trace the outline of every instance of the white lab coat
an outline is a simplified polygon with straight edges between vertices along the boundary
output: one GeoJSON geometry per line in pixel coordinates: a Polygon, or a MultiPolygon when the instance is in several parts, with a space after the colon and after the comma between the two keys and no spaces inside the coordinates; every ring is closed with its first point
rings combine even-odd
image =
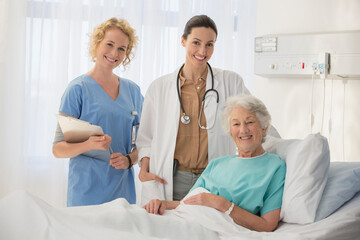
{"type": "MultiPolygon", "coordinates": [[[[168,184],[164,184],[154,181],[142,182],[141,205],[145,204],[150,200],[156,198],[163,200],[173,200],[173,171],[174,153],[180,117],[180,105],[176,88],[177,86],[176,81],[179,68],[170,74],[161,77],[153,82],[146,92],[136,144],[139,152],[139,159],[146,157],[150,157],[150,172],[166,180],[168,184]]],[[[215,158],[236,153],[236,146],[232,138],[224,133],[222,129],[222,114],[223,106],[227,97],[242,93],[246,94],[250,94],[245,86],[241,77],[234,72],[213,68],[214,80],[214,88],[219,92],[219,104],[216,103],[216,95],[213,91],[206,95],[214,95],[206,99],[206,103],[204,110],[206,121],[209,126],[215,121],[215,126],[208,131],[208,157],[209,161],[215,158]]],[[[208,70],[206,89],[210,89],[212,85],[212,80],[210,70],[208,70]]],[[[191,119],[191,121],[198,121],[198,119],[191,119]]]]}

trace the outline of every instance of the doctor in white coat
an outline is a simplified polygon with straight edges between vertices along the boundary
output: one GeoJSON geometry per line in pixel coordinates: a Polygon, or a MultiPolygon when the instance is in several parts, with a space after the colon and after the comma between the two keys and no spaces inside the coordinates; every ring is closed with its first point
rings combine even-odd
{"type": "Polygon", "coordinates": [[[136,143],[138,149],[141,169],[139,175],[142,184],[141,199],[141,204],[145,204],[152,199],[157,199],[170,201],[182,199],[195,182],[205,166],[197,170],[196,166],[205,164],[215,158],[236,153],[236,146],[233,140],[223,132],[221,118],[222,110],[227,97],[239,94],[250,94],[245,86],[241,77],[237,73],[210,67],[208,63],[212,55],[217,35],[216,25],[207,15],[199,15],[191,18],[186,25],[180,41],[186,50],[186,57],[185,64],[171,73],[153,81],[147,91],[143,105],[142,115],[136,143]],[[198,155],[202,163],[189,162],[188,156],[195,155],[195,162],[198,155]],[[189,127],[196,134],[187,138],[183,135],[189,135],[189,127]],[[178,161],[173,160],[177,158],[183,159],[178,161]],[[195,166],[194,170],[188,166],[195,166]],[[177,168],[174,164],[178,164],[177,168]]]}

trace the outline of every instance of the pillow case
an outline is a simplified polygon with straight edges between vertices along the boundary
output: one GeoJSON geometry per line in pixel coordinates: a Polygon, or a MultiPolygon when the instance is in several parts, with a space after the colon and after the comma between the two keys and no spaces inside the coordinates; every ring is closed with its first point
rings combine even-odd
{"type": "Polygon", "coordinates": [[[328,179],[320,202],[317,210],[316,215],[315,221],[321,220],[325,218],[334,212],[353,197],[356,193],[360,191],[360,162],[331,162],[330,165],[328,179]]]}
{"type": "Polygon", "coordinates": [[[330,156],[328,143],[326,138],[317,133],[308,135],[305,139],[293,139],[287,140],[276,138],[268,135],[263,145],[264,149],[268,152],[277,154],[285,161],[287,166],[283,197],[280,219],[284,222],[291,223],[304,224],[311,223],[315,221],[316,212],[324,190],[327,180],[330,161],[330,156]]]}

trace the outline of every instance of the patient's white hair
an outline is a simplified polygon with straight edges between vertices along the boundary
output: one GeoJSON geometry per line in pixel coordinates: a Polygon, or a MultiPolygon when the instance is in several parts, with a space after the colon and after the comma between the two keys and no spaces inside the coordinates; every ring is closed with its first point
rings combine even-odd
{"type": "Polygon", "coordinates": [[[247,95],[242,94],[234,96],[227,98],[225,103],[222,118],[222,124],[224,132],[231,135],[230,130],[230,115],[233,109],[240,107],[244,108],[251,112],[255,112],[256,116],[260,122],[262,128],[267,130],[263,137],[263,141],[265,141],[265,137],[271,123],[271,117],[266,107],[262,101],[251,95],[247,95]]]}

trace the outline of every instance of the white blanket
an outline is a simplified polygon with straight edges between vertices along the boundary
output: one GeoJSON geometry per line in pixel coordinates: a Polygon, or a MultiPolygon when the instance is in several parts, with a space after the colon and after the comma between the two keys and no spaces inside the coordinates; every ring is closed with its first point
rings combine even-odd
{"type": "Polygon", "coordinates": [[[353,200],[331,216],[321,221],[312,224],[302,225],[281,223],[280,227],[273,233],[263,233],[251,231],[237,225],[226,215],[208,207],[198,206],[193,206],[182,204],[174,210],[165,212],[164,216],[149,214],[142,208],[136,205],[130,205],[125,199],[118,199],[102,205],[66,208],[54,208],[43,201],[23,191],[18,191],[0,200],[0,239],[10,240],[15,239],[39,240],[66,239],[88,240],[97,239],[105,239],[109,240],[116,239],[205,239],[209,240],[216,239],[254,239],[258,240],[265,239],[283,240],[296,239],[360,239],[360,195],[355,196],[353,200]]]}
{"type": "MultiPolygon", "coordinates": [[[[182,202],[176,209],[171,212],[177,216],[188,221],[195,222],[212,231],[214,231],[218,234],[220,239],[245,239],[263,239],[263,238],[271,240],[271,239],[278,240],[284,239],[285,240],[291,239],[295,239],[296,235],[291,233],[284,233],[280,235],[272,233],[262,233],[250,230],[236,224],[231,217],[226,214],[212,208],[204,206],[192,205],[187,205],[182,202]]],[[[190,196],[195,195],[202,192],[209,192],[203,188],[197,188],[188,194],[184,199],[190,196]]]]}
{"type": "Polygon", "coordinates": [[[104,239],[108,240],[123,239],[190,239],[219,239],[215,232],[209,231],[198,224],[194,224],[178,217],[170,215],[166,217],[157,215],[149,214],[142,208],[136,205],[131,205],[124,199],[118,199],[108,203],[100,205],[82,207],[60,208],[54,208],[43,201],[25,192],[16,192],[0,200],[0,239],[9,240],[15,239],[38,240],[72,239],[81,240],[104,239]]]}

